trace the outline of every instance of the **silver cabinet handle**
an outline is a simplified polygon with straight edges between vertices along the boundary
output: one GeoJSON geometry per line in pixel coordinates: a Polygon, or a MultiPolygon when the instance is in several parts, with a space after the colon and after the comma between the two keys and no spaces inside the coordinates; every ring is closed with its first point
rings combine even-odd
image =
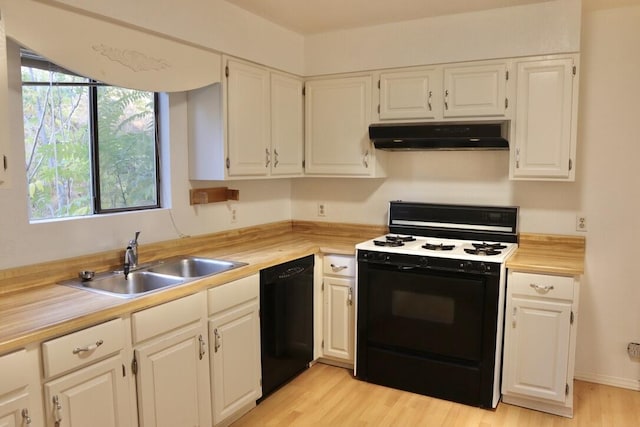
{"type": "Polygon", "coordinates": [[[448,89],[446,90],[445,91],[445,101],[444,99],[445,110],[448,110],[448,97],[449,93],[448,89]]]}
{"type": "Polygon", "coordinates": [[[515,157],[516,161],[516,168],[519,168],[520,162],[520,149],[518,146],[516,149],[516,153],[515,157]]]}
{"type": "Polygon", "coordinates": [[[218,332],[218,328],[214,329],[214,352],[218,352],[218,351],[221,346],[221,338],[218,332]]]}
{"type": "Polygon", "coordinates": [[[428,92],[428,107],[429,111],[432,111],[432,102],[431,104],[432,96],[432,92],[430,89],[428,92]]]}
{"type": "Polygon", "coordinates": [[[513,308],[512,319],[512,327],[514,328],[516,327],[517,313],[517,307],[515,307],[513,308]]]}
{"type": "Polygon", "coordinates": [[[279,155],[276,148],[275,147],[273,151],[274,155],[274,162],[273,166],[276,167],[277,167],[279,163],[279,158],[278,160],[279,155]]]}
{"type": "Polygon", "coordinates": [[[52,399],[54,407],[54,425],[55,427],[59,427],[63,418],[62,417],[62,406],[59,399],[58,395],[54,395],[52,399]]]}
{"type": "Polygon", "coordinates": [[[347,305],[349,306],[353,305],[353,292],[352,288],[349,288],[347,301],[347,305]]]}
{"type": "Polygon", "coordinates": [[[198,338],[199,342],[199,359],[202,360],[206,352],[206,344],[201,334],[198,338]]]}
{"type": "Polygon", "coordinates": [[[348,266],[339,266],[334,264],[330,264],[330,266],[334,272],[342,271],[343,270],[348,268],[348,266]]]}
{"type": "Polygon", "coordinates": [[[270,152],[268,148],[266,148],[265,151],[266,154],[265,159],[265,167],[268,167],[271,161],[270,155],[271,156],[270,152]]]}
{"type": "Polygon", "coordinates": [[[549,291],[554,289],[554,286],[552,285],[547,285],[541,286],[533,283],[529,285],[531,286],[530,287],[534,289],[536,292],[544,294],[548,293],[549,291]]]}
{"type": "Polygon", "coordinates": [[[24,409],[23,408],[21,413],[23,420],[24,424],[28,425],[31,424],[32,421],[30,417],[29,412],[27,408],[24,409]]]}
{"type": "Polygon", "coordinates": [[[367,150],[364,155],[363,158],[363,164],[367,169],[369,166],[369,159],[368,161],[369,154],[369,150],[367,150]]]}
{"type": "Polygon", "coordinates": [[[74,348],[72,352],[74,355],[76,354],[93,351],[94,350],[101,346],[101,345],[105,342],[101,339],[92,344],[82,347],[78,347],[74,348]]]}

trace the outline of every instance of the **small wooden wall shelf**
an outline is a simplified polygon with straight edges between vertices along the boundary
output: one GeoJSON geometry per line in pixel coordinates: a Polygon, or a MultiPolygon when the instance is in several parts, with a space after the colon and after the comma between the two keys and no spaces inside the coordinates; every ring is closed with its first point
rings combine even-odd
{"type": "Polygon", "coordinates": [[[193,205],[221,202],[231,200],[239,200],[239,190],[230,189],[226,187],[216,187],[214,188],[204,188],[190,189],[190,204],[193,205]]]}

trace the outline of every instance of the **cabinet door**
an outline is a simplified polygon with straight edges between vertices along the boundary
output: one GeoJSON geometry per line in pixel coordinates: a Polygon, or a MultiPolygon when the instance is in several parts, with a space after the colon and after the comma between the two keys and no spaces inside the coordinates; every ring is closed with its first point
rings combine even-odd
{"type": "Polygon", "coordinates": [[[29,406],[29,397],[25,388],[22,392],[9,394],[4,396],[0,394],[0,427],[20,427],[27,426],[31,421],[31,415],[28,410],[29,406]]]}
{"type": "Polygon", "coordinates": [[[137,365],[138,404],[140,427],[211,426],[210,388],[208,364],[205,355],[206,341],[206,331],[198,324],[156,339],[135,350],[137,365]]]}
{"type": "Polygon", "coordinates": [[[305,108],[305,162],[306,172],[310,174],[329,175],[365,176],[372,174],[373,156],[371,143],[368,136],[368,127],[371,121],[371,76],[351,77],[308,81],[306,85],[305,108]]]}
{"type": "Polygon", "coordinates": [[[6,169],[7,165],[7,157],[9,146],[9,138],[8,100],[7,56],[4,21],[1,10],[0,12],[0,188],[6,185],[6,181],[7,173],[6,169]]]}
{"type": "Polygon", "coordinates": [[[304,136],[303,127],[303,111],[302,80],[285,75],[271,72],[271,147],[272,151],[271,174],[293,176],[302,174],[303,148],[303,140],[304,136]]]}
{"type": "Polygon", "coordinates": [[[324,277],[324,316],[325,320],[324,335],[324,355],[327,356],[353,361],[354,331],[353,288],[354,280],[344,278],[324,277]]]}
{"type": "Polygon", "coordinates": [[[42,399],[40,383],[39,354],[38,350],[33,348],[29,350],[23,349],[0,357],[0,427],[25,427],[29,424],[36,426],[43,426],[42,399]]]}
{"type": "Polygon", "coordinates": [[[228,160],[228,176],[263,176],[268,174],[272,154],[270,150],[270,133],[269,74],[267,70],[262,68],[241,62],[229,60],[227,64],[228,68],[227,86],[228,160]]]}
{"type": "Polygon", "coordinates": [[[505,116],[507,107],[506,96],[506,63],[498,64],[452,67],[444,68],[444,117],[471,117],[493,116],[500,117],[505,116]]]}
{"type": "Polygon", "coordinates": [[[213,403],[214,425],[219,423],[243,407],[256,401],[262,394],[260,383],[261,376],[260,357],[260,333],[259,306],[256,301],[226,311],[212,318],[209,323],[209,328],[211,348],[210,356],[213,384],[213,403]]]}
{"type": "Polygon", "coordinates": [[[431,69],[427,70],[384,73],[380,74],[380,85],[379,116],[380,120],[391,119],[436,119],[436,111],[440,111],[441,106],[440,85],[436,82],[441,81],[440,69],[431,69]]]}
{"type": "Polygon", "coordinates": [[[530,178],[573,179],[573,170],[572,159],[575,149],[575,128],[577,87],[573,71],[573,58],[523,62],[517,63],[517,84],[514,143],[516,148],[512,150],[512,178],[530,178]]]}
{"type": "Polygon", "coordinates": [[[508,300],[505,323],[505,352],[503,374],[503,393],[513,393],[561,402],[566,401],[566,391],[570,336],[571,303],[548,300],[538,300],[527,298],[513,297],[508,300]]]}
{"type": "Polygon", "coordinates": [[[125,377],[122,357],[118,355],[66,375],[58,379],[45,383],[44,387],[45,397],[45,409],[47,416],[47,425],[54,427],[83,427],[88,426],[103,427],[126,426],[130,425],[131,406],[129,400],[128,377],[125,377]]]}

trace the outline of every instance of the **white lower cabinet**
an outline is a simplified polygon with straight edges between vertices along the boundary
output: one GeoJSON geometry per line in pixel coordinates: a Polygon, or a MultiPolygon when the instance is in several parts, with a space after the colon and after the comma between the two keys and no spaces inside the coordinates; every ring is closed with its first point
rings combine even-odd
{"type": "Polygon", "coordinates": [[[120,318],[79,331],[42,343],[43,362],[45,379],[43,387],[46,419],[46,425],[53,427],[77,427],[92,426],[103,427],[130,426],[135,412],[131,391],[131,374],[127,367],[128,323],[120,318]]]}
{"type": "Polygon", "coordinates": [[[41,401],[39,371],[39,357],[37,349],[23,349],[0,357],[0,427],[21,427],[32,426],[36,427],[44,425],[41,401]]]}
{"type": "Polygon", "coordinates": [[[575,277],[510,272],[507,287],[507,301],[505,323],[504,355],[502,389],[504,402],[571,417],[573,412],[573,381],[577,319],[578,285],[575,277]]]}
{"type": "Polygon", "coordinates": [[[208,350],[207,341],[205,309],[206,299],[204,293],[192,295],[133,314],[132,317],[137,387],[139,427],[211,426],[211,403],[209,367],[206,355],[208,350]]]}
{"type": "Polygon", "coordinates": [[[326,255],[323,260],[323,275],[324,311],[323,316],[324,320],[322,350],[323,357],[352,365],[354,361],[354,334],[355,326],[354,305],[355,263],[353,256],[339,255],[326,255]]]}
{"type": "Polygon", "coordinates": [[[213,411],[213,425],[228,425],[255,406],[257,400],[262,396],[261,379],[259,300],[259,275],[254,275],[213,288],[208,291],[210,358],[212,377],[213,411]]]}
{"type": "Polygon", "coordinates": [[[46,383],[44,387],[44,393],[48,418],[48,425],[58,427],[81,427],[85,426],[106,427],[120,426],[124,427],[130,425],[130,414],[131,408],[128,392],[128,379],[123,373],[123,359],[117,355],[46,383]]]}

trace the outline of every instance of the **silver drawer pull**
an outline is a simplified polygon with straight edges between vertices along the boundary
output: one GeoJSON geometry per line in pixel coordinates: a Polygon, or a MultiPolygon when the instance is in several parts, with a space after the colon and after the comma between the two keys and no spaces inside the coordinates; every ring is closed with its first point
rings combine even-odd
{"type": "Polygon", "coordinates": [[[529,286],[538,292],[541,293],[548,293],[549,291],[554,289],[554,287],[553,285],[549,285],[541,286],[533,283],[529,286]]]}
{"type": "Polygon", "coordinates": [[[341,271],[348,268],[348,266],[339,266],[334,264],[330,264],[331,267],[333,271],[338,272],[336,271],[341,271]]]}
{"type": "Polygon", "coordinates": [[[76,354],[93,351],[103,344],[103,340],[98,340],[93,344],[82,347],[77,347],[73,349],[73,354],[75,355],[76,354]]]}

